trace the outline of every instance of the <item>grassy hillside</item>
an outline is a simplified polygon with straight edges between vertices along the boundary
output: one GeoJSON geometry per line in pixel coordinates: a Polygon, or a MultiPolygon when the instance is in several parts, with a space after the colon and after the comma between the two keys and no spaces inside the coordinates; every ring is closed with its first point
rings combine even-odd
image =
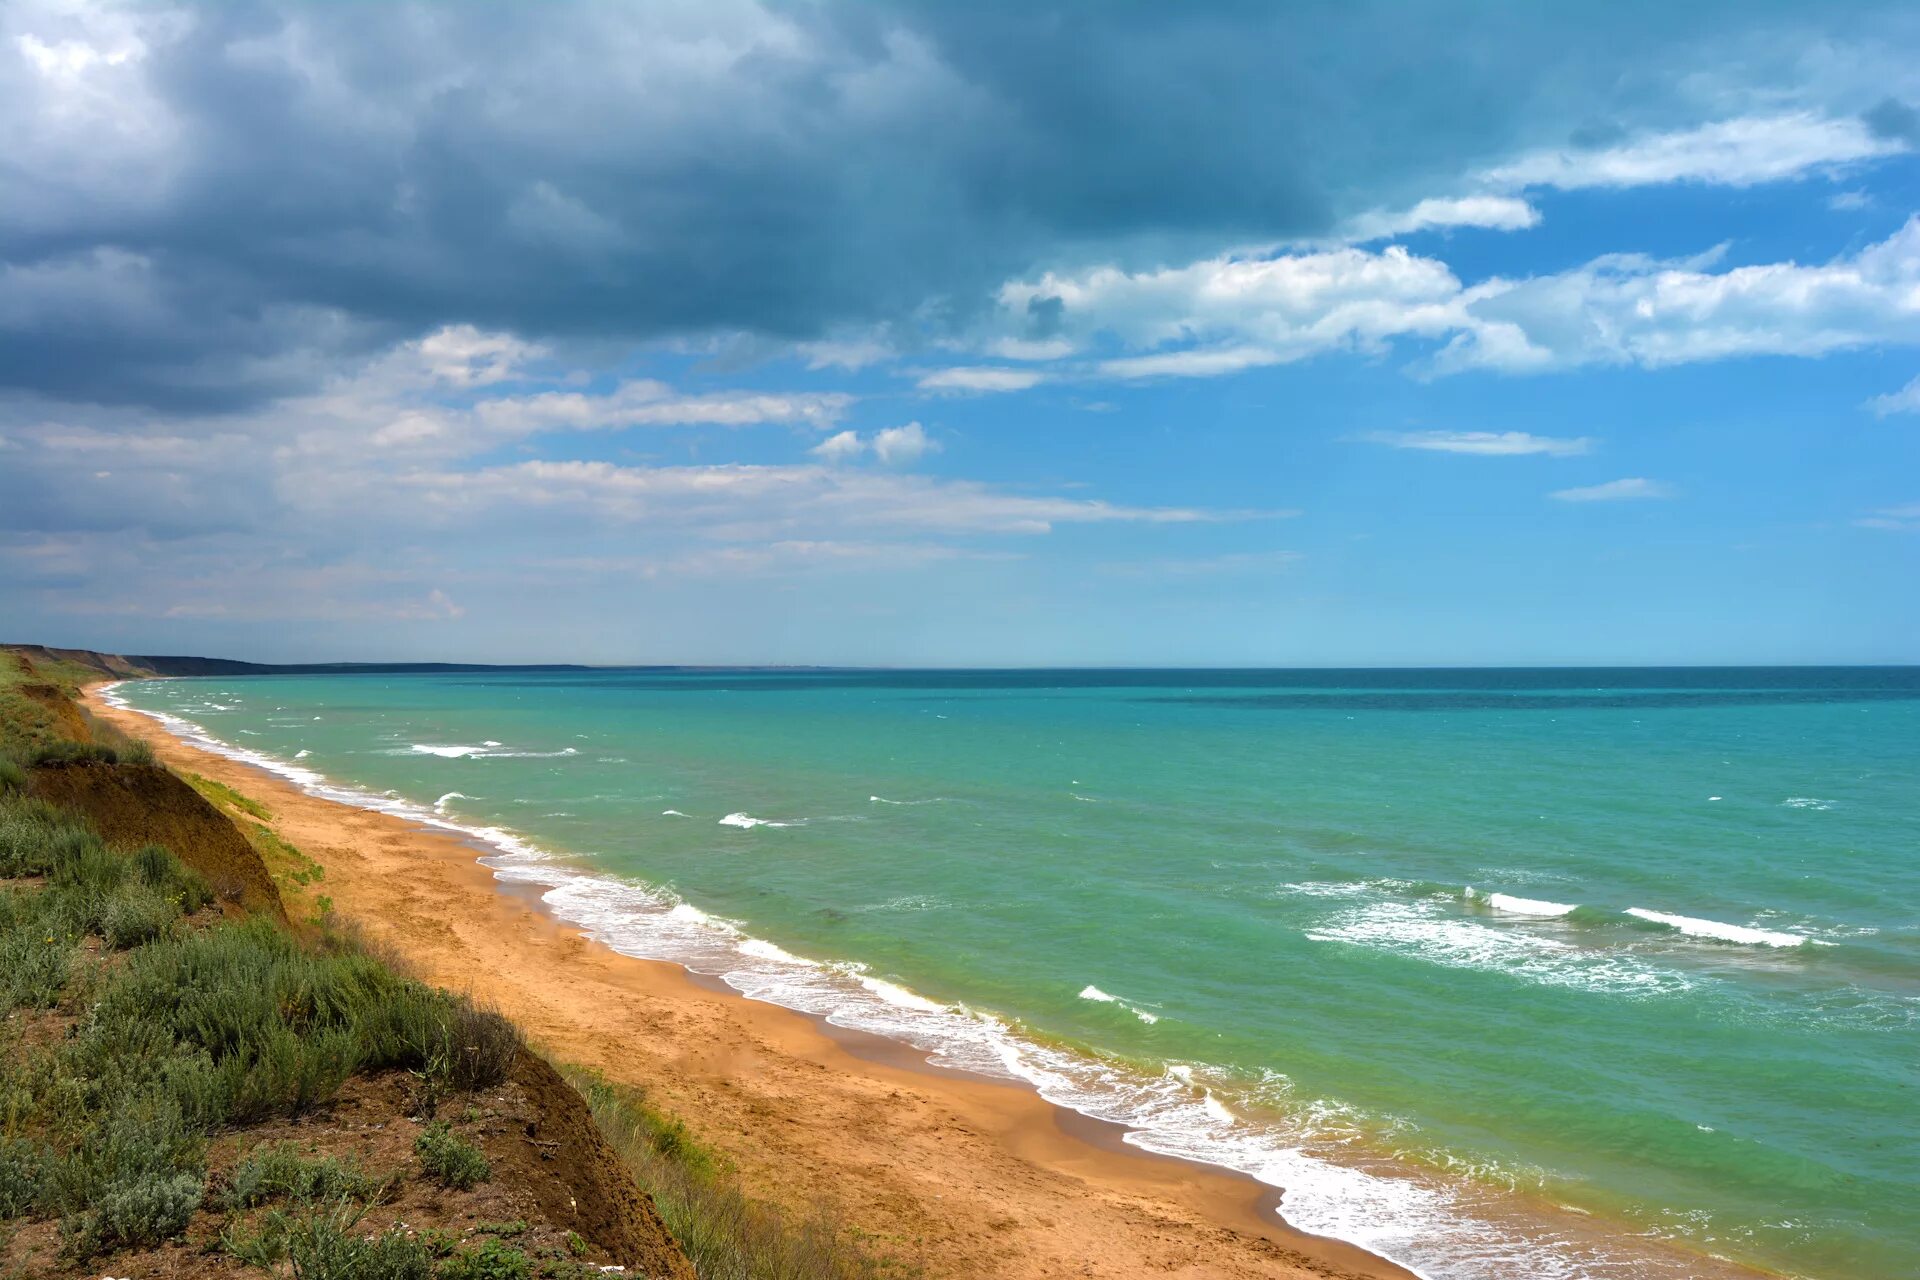
{"type": "Polygon", "coordinates": [[[300,1280],[525,1280],[623,1273],[677,1280],[859,1280],[884,1274],[832,1222],[798,1222],[742,1194],[726,1163],[634,1091],[554,1068],[499,1014],[409,978],[395,958],[370,952],[317,892],[325,870],[275,835],[259,802],[207,779],[174,777],[141,744],[106,740],[69,699],[77,685],[113,673],[112,664],[0,651],[0,1278],[293,1276],[300,1280]]]}

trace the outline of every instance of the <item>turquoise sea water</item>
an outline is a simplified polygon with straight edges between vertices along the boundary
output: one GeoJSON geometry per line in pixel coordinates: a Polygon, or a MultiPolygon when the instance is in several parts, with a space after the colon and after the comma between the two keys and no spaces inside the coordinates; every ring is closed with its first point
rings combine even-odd
{"type": "Polygon", "coordinates": [[[117,697],[322,790],[488,834],[500,875],[545,885],[553,909],[630,953],[681,959],[753,994],[904,1038],[960,1066],[1026,1078],[1061,1103],[1135,1124],[1142,1146],[1224,1163],[1287,1188],[1282,1210],[1299,1226],[1355,1240],[1435,1277],[1714,1275],[1713,1254],[1800,1275],[1870,1280],[1920,1274],[1920,669],[1425,672],[576,672],[171,680],[120,685],[117,697]]]}

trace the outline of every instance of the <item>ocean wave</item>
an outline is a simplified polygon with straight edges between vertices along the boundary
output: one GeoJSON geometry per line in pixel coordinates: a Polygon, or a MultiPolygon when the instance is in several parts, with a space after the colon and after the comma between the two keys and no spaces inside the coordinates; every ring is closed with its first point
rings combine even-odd
{"type": "Polygon", "coordinates": [[[1126,1011],[1142,1022],[1151,1025],[1159,1022],[1159,1015],[1147,1011],[1128,1001],[1104,991],[1089,983],[1079,994],[1079,998],[1096,1002],[1114,1005],[1126,1011]]]}
{"type": "Polygon", "coordinates": [[[1569,904],[1519,897],[1496,892],[1478,892],[1469,885],[1463,894],[1467,900],[1484,904],[1499,913],[1513,915],[1542,918],[1558,918],[1567,916],[1577,909],[1578,904],[1569,904]]]}
{"type": "Polygon", "coordinates": [[[444,814],[447,810],[451,801],[457,799],[470,799],[475,798],[456,791],[450,791],[437,799],[434,803],[433,808],[436,813],[444,814]]]}
{"type": "Polygon", "coordinates": [[[726,815],[717,821],[719,825],[745,829],[751,829],[761,827],[784,828],[802,824],[794,822],[757,818],[742,812],[734,812],[726,815]]]}
{"type": "Polygon", "coordinates": [[[446,758],[556,758],[578,754],[577,749],[571,747],[552,752],[520,751],[500,750],[503,744],[490,740],[478,745],[412,743],[407,751],[396,754],[423,754],[446,758]]]}
{"type": "Polygon", "coordinates": [[[310,750],[302,749],[295,753],[294,759],[299,759],[308,758],[311,754],[310,750]]]}
{"type": "Polygon", "coordinates": [[[869,795],[869,803],[874,803],[893,806],[917,806],[952,802],[946,797],[935,797],[913,800],[897,800],[885,798],[877,795],[869,795]]]}
{"type": "Polygon", "coordinates": [[[1677,1278],[1691,1273],[1675,1265],[1645,1270],[1633,1244],[1558,1224],[1548,1233],[1520,1223],[1485,1189],[1379,1163],[1344,1145],[1345,1134],[1317,1132],[1313,1106],[1291,1119],[1238,1116],[1192,1068],[1155,1074],[1032,1040],[989,1013],[933,999],[867,972],[861,964],[816,962],[747,935],[737,922],[715,918],[667,889],[580,871],[509,830],[455,822],[420,804],[331,782],[312,769],[228,743],[181,717],[131,706],[108,684],[101,691],[110,703],[150,716],[195,746],[281,776],[320,798],[378,810],[465,836],[489,847],[482,860],[500,880],[536,886],[555,916],[623,955],[670,961],[718,977],[743,995],[816,1015],[838,1026],[884,1035],[924,1052],[937,1065],[1026,1083],[1053,1104],[1126,1127],[1124,1141],[1143,1150],[1234,1170],[1284,1191],[1280,1211],[1295,1228],[1352,1242],[1424,1276],[1463,1280],[1500,1280],[1522,1274],[1533,1280],[1571,1280],[1602,1274],[1677,1278]]]}
{"type": "Polygon", "coordinates": [[[1811,943],[1823,945],[1819,940],[1803,935],[1730,924],[1641,908],[1627,908],[1624,914],[1669,927],[1689,936],[1726,942],[1777,947],[1798,947],[1811,943]]]}
{"type": "Polygon", "coordinates": [[[690,816],[678,810],[670,808],[662,811],[662,816],[669,816],[685,818],[690,816]]]}
{"type": "Polygon", "coordinates": [[[1305,932],[1310,940],[1361,946],[1447,967],[1501,973],[1528,982],[1611,994],[1644,996],[1677,994],[1696,985],[1687,976],[1652,966],[1635,957],[1581,947],[1522,928],[1484,924],[1448,912],[1444,904],[1425,900],[1414,903],[1386,901],[1339,913],[1305,932]]]}
{"type": "Polygon", "coordinates": [[[1824,811],[1834,809],[1836,802],[1829,800],[1811,797],[1789,797],[1782,802],[1783,807],[1824,811]]]}

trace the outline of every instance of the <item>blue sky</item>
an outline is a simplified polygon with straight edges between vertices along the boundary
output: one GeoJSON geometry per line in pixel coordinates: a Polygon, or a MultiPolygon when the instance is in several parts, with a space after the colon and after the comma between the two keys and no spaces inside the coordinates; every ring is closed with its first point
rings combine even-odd
{"type": "Polygon", "coordinates": [[[201,652],[253,658],[1001,664],[1319,664],[1915,661],[1920,638],[1920,18],[1899,6],[880,6],[727,2],[680,6],[9,5],[0,19],[0,190],[0,615],[7,637],[138,652],[201,652]]]}

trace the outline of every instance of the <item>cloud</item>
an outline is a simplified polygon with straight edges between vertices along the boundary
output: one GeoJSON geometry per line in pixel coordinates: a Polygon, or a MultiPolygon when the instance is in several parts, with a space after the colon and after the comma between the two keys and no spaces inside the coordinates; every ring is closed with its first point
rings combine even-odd
{"type": "Polygon", "coordinates": [[[1706,271],[1701,262],[1666,262],[1628,255],[1603,258],[1568,272],[1519,280],[1493,280],[1465,292],[1461,331],[1435,361],[1437,372],[1484,366],[1517,372],[1605,364],[1653,367],[1758,355],[1813,356],[1879,344],[1920,343],[1920,218],[1915,216],[1886,239],[1853,255],[1814,266],[1782,261],[1706,271]]]}
{"type": "Polygon", "coordinates": [[[1138,274],[1104,266],[1078,275],[1048,273],[1034,280],[1011,282],[1000,291],[1004,311],[1019,315],[1037,300],[1058,299],[1059,326],[1068,334],[1087,339],[1104,333],[1136,348],[1191,343],[1192,350],[1105,360],[1098,369],[1111,377],[1219,375],[1338,349],[1377,349],[1388,336],[1425,331],[1439,337],[1459,322],[1453,307],[1461,295],[1461,284],[1444,264],[1394,245],[1377,252],[1353,247],[1259,258],[1219,257],[1138,274]]]}
{"type": "Polygon", "coordinates": [[[941,446],[928,437],[920,423],[915,421],[897,427],[882,429],[874,435],[872,445],[875,456],[884,465],[906,465],[931,452],[937,452],[941,446]]]}
{"type": "Polygon", "coordinates": [[[1863,405],[1877,416],[1883,417],[1894,414],[1920,413],[1920,376],[1916,376],[1897,391],[1883,394],[1870,399],[1863,405]]]}
{"type": "MultiPolygon", "coordinates": [[[[340,367],[406,339],[461,324],[538,345],[675,341],[738,333],[799,349],[826,368],[872,359],[852,333],[910,334],[934,343],[968,331],[1006,279],[1103,260],[1134,272],[1220,254],[1225,246],[1306,241],[1373,217],[1375,235],[1446,226],[1521,226],[1528,215],[1512,190],[1457,190],[1466,174],[1509,172],[1509,182],[1580,184],[1681,174],[1737,183],[1869,158],[1907,146],[1899,103],[1849,117],[1857,68],[1897,67],[1910,42],[1893,8],[1830,21],[1729,3],[1515,18],[1499,8],[1330,17],[1285,6],[1046,10],[1020,5],[781,5],[742,0],[687,6],[328,6],[242,0],[213,6],[20,0],[0,10],[1,270],[11,315],[0,329],[0,385],[78,401],[228,411],[314,390],[340,367]],[[1632,122],[1632,142],[1587,149],[1548,146],[1593,119],[1632,122]]],[[[1047,343],[1036,329],[996,337],[1047,343]]]]}
{"type": "Polygon", "coordinates": [[[1775,262],[1720,268],[1722,249],[1678,261],[1635,255],[1607,255],[1565,272],[1464,285],[1445,263],[1398,246],[1289,252],[1267,257],[1220,257],[1139,273],[1103,266],[1073,275],[1051,273],[1002,287],[1002,316],[1019,316],[1040,299],[1053,301],[1060,330],[1083,341],[1108,338],[1140,352],[1096,361],[1090,372],[1114,378],[1218,376],[1338,351],[1384,355],[1397,341],[1440,343],[1417,370],[1435,376],[1477,369],[1532,374],[1595,365],[1664,366],[1759,355],[1812,356],[1877,345],[1920,345],[1920,215],[1882,241],[1822,264],[1775,262]]]}
{"type": "Polygon", "coordinates": [[[867,438],[852,430],[838,432],[809,451],[832,466],[849,463],[869,453],[884,466],[904,466],[940,449],[939,443],[928,436],[920,423],[915,421],[897,427],[882,429],[867,438]]]}
{"type": "Polygon", "coordinates": [[[1578,456],[1590,452],[1594,442],[1590,437],[1544,437],[1522,432],[1440,431],[1419,432],[1377,432],[1361,437],[1369,442],[1389,445],[1396,448],[1491,456],[1545,455],[1552,456],[1578,456]]]}
{"type": "Polygon", "coordinates": [[[1811,173],[1841,171],[1856,164],[1900,153],[1912,145],[1905,137],[1884,133],[1858,117],[1825,117],[1810,111],[1775,115],[1738,117],[1688,129],[1645,133],[1615,145],[1591,148],[1556,148],[1534,152],[1482,172],[1482,181],[1495,188],[1519,189],[1549,187],[1564,190],[1631,187],[1682,182],[1743,187],[1806,176],[1811,173]]]}
{"type": "Polygon", "coordinates": [[[1357,244],[1424,231],[1467,227],[1507,231],[1525,230],[1538,225],[1541,217],[1539,211],[1523,198],[1501,195],[1476,195],[1454,198],[1427,198],[1407,209],[1395,212],[1376,211],[1361,215],[1347,223],[1340,237],[1357,244]]]}
{"type": "Polygon", "coordinates": [[[829,437],[809,451],[829,464],[838,464],[853,461],[866,452],[870,445],[855,430],[844,430],[829,437]]]}
{"type": "Polygon", "coordinates": [[[946,368],[920,377],[917,384],[920,390],[952,394],[1014,392],[1030,389],[1045,380],[1046,375],[1031,370],[984,366],[946,368]]]}
{"type": "MultiPolygon", "coordinates": [[[[702,528],[709,536],[738,541],[817,535],[820,530],[854,528],[987,535],[1046,534],[1059,525],[1120,523],[1188,524],[1259,518],[1267,513],[1176,507],[1134,507],[1097,500],[1009,493],[981,483],[817,466],[727,465],[662,467],[624,466],[604,461],[533,461],[466,471],[406,471],[386,479],[381,487],[419,520],[469,523],[514,511],[544,510],[559,518],[562,526],[647,525],[702,528]]],[[[310,502],[362,504],[369,496],[360,485],[348,489],[312,492],[310,502]]]]}
{"type": "Polygon", "coordinates": [[[1636,477],[1620,479],[1591,486],[1571,488],[1555,491],[1550,496],[1558,501],[1581,503],[1673,498],[1676,494],[1668,485],[1643,478],[1636,477]]]}
{"type": "Polygon", "coordinates": [[[1920,531],[1920,503],[1911,503],[1906,505],[1880,509],[1853,522],[1856,526],[1897,532],[1920,531]]]}

